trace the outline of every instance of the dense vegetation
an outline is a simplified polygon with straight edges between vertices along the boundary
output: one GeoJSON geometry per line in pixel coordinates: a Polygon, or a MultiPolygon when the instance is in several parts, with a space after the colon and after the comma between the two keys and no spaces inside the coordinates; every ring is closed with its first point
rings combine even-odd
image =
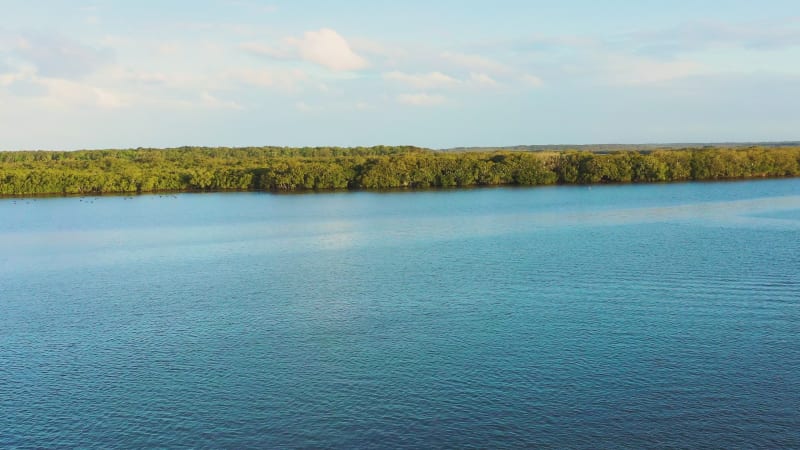
{"type": "Polygon", "coordinates": [[[275,190],[421,188],[484,185],[532,185],[649,182],[800,176],[800,147],[765,147],[679,149],[644,151],[621,151],[601,154],[584,151],[534,152],[487,151],[481,152],[439,152],[412,147],[380,147],[366,148],[194,148],[73,151],[69,152],[47,151],[0,152],[0,195],[129,193],[159,191],[212,190],[275,190]]]}

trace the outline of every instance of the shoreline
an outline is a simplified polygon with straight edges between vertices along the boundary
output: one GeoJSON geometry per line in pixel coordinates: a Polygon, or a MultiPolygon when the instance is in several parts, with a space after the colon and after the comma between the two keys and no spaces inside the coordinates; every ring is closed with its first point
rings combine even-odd
{"type": "Polygon", "coordinates": [[[450,186],[418,188],[414,187],[335,189],[306,189],[284,190],[253,189],[185,190],[126,192],[50,193],[28,194],[0,194],[0,200],[67,198],[134,197],[147,196],[172,196],[180,194],[225,194],[246,193],[270,195],[301,195],[359,193],[411,193],[466,191],[492,189],[533,189],[567,187],[582,188],[624,186],[637,186],[685,184],[696,184],[700,183],[719,184],[754,181],[786,180],[800,178],[798,175],[786,176],[731,178],[641,182],[609,182],[585,184],[574,183],[538,184],[533,185],[513,184],[480,185],[450,186]]]}

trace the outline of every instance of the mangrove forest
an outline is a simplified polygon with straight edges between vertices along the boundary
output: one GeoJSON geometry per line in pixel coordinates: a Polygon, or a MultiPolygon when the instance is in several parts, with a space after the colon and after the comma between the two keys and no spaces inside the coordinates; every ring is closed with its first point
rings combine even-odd
{"type": "Polygon", "coordinates": [[[230,148],[187,147],[164,149],[91,150],[71,151],[0,151],[0,195],[13,196],[60,194],[138,193],[164,191],[266,190],[270,191],[387,189],[396,188],[421,189],[442,187],[663,182],[800,176],[800,147],[697,148],[626,151],[599,153],[588,151],[537,151],[533,152],[489,151],[445,152],[406,146],[349,148],[327,147],[303,148],[266,147],[230,148]]]}

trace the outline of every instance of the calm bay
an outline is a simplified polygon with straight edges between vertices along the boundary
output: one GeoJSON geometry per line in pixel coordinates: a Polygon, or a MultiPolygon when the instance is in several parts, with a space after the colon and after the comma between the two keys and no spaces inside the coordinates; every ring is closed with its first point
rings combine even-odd
{"type": "Polygon", "coordinates": [[[800,447],[800,179],[734,182],[484,189],[412,192],[353,192],[302,194],[232,193],[17,199],[0,199],[0,447],[226,447],[575,447],[579,448],[800,447]]]}

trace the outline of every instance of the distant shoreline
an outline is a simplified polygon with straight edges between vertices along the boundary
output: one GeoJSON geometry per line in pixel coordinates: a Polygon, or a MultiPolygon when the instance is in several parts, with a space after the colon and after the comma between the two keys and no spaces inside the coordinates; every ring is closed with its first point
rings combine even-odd
{"type": "Polygon", "coordinates": [[[762,142],[701,142],[667,143],[619,144],[610,143],[602,144],[544,144],[504,146],[500,147],[484,146],[456,147],[441,149],[439,151],[458,152],[469,152],[492,151],[564,151],[568,150],[587,151],[598,153],[609,153],[619,151],[645,151],[687,149],[740,149],[750,147],[779,148],[784,147],[800,147],[800,141],[766,141],[762,142]]]}
{"type": "Polygon", "coordinates": [[[381,146],[348,148],[330,147],[296,148],[272,147],[216,148],[189,147],[157,149],[58,151],[22,151],[0,152],[0,197],[122,195],[153,193],[250,191],[279,192],[415,190],[493,186],[546,186],[730,180],[800,177],[800,146],[770,146],[755,146],[720,148],[639,149],[591,152],[584,150],[547,150],[437,151],[410,146],[398,147],[381,146]]]}

